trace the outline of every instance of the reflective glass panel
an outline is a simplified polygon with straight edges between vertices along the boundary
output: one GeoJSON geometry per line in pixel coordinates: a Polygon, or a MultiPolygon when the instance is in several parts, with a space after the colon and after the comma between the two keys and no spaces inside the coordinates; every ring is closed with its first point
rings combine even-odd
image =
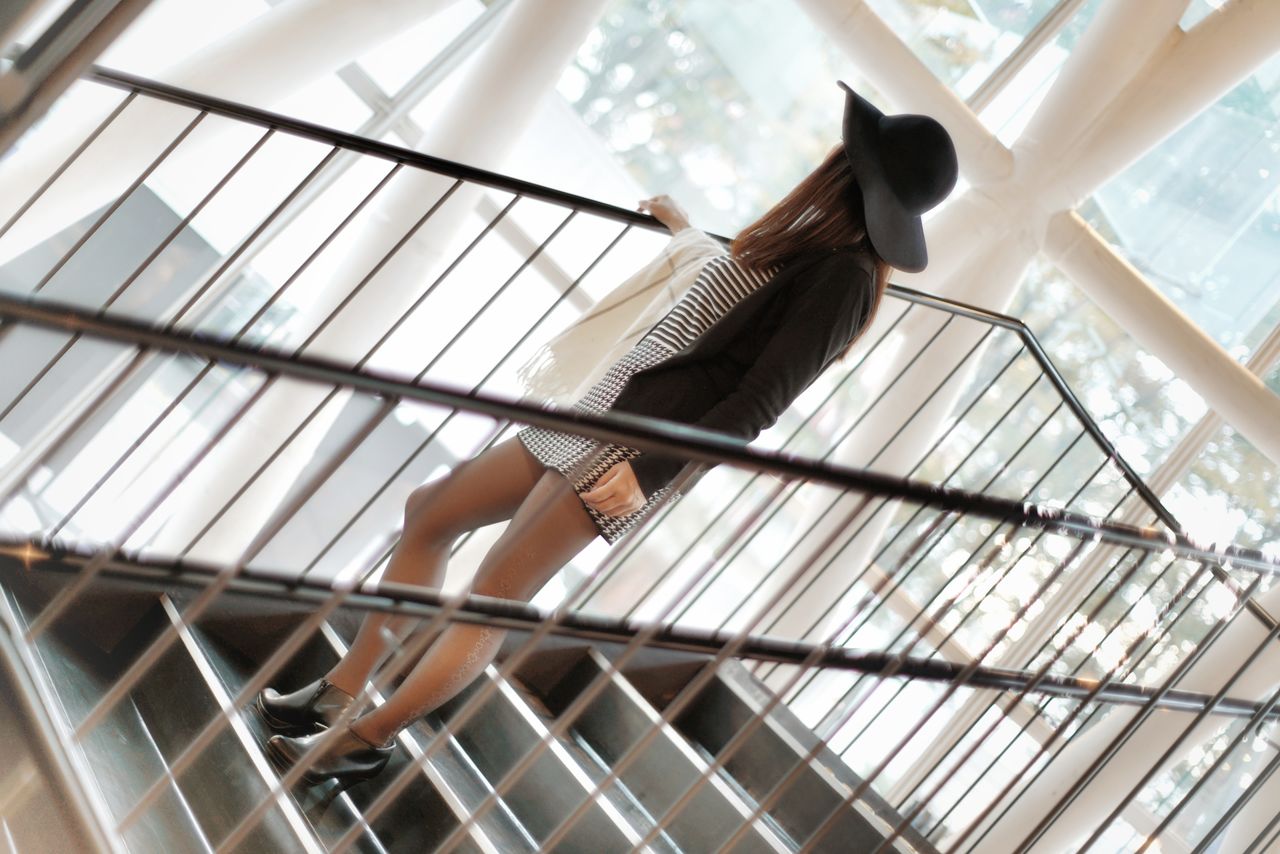
{"type": "Polygon", "coordinates": [[[1011,54],[1050,11],[1059,4],[1057,0],[870,0],[869,5],[937,76],[963,97],[972,94],[998,65],[1011,54]]]}

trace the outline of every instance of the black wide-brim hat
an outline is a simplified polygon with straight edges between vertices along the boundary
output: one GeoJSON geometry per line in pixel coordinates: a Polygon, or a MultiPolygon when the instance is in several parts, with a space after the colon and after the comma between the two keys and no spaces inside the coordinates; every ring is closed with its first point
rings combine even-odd
{"type": "Polygon", "coordinates": [[[945,199],[958,180],[958,163],[952,139],[941,124],[928,116],[911,114],[886,115],[839,80],[838,85],[847,92],[842,132],[845,152],[861,192],[868,237],[875,252],[893,267],[906,272],[920,272],[928,262],[921,215],[945,199]]]}

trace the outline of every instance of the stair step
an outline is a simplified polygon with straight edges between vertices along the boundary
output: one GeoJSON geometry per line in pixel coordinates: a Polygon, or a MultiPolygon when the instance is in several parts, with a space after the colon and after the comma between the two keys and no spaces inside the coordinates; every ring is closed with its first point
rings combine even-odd
{"type": "MultiPolygon", "coordinates": [[[[208,833],[188,793],[193,777],[185,775],[176,781],[169,771],[167,748],[172,748],[172,734],[162,734],[158,742],[148,719],[148,692],[155,688],[155,681],[145,680],[85,736],[80,746],[95,777],[95,784],[115,822],[124,818],[156,779],[165,780],[163,795],[125,832],[124,839],[130,851],[212,851],[208,833]]],[[[56,694],[69,727],[80,724],[120,673],[105,671],[104,662],[83,647],[78,636],[67,636],[76,615],[75,609],[37,640],[36,650],[52,693],[56,694]]],[[[193,691],[192,698],[175,711],[183,720],[213,706],[207,692],[193,691]]],[[[184,669],[183,684],[191,684],[194,666],[182,666],[183,649],[180,645],[160,662],[165,673],[184,669]]],[[[290,843],[296,847],[296,836],[290,843]]]]}
{"type": "MultiPolygon", "coordinates": [[[[609,774],[611,769],[608,762],[578,733],[570,728],[566,736],[561,738],[560,742],[586,773],[594,786],[598,786],[609,774]]],[[[641,829],[647,834],[657,821],[648,809],[621,780],[616,780],[607,787],[617,794],[618,806],[634,828],[641,829]]],[[[555,717],[538,694],[518,679],[513,678],[509,680],[521,698],[548,728],[555,723],[555,717]]],[[[679,848],[664,830],[648,847],[657,852],[679,852],[679,848]]]]}
{"type": "MultiPolygon", "coordinates": [[[[556,719],[594,679],[606,682],[565,736],[555,739],[456,846],[457,850],[499,853],[534,851],[609,773],[613,764],[661,718],[628,677],[615,673],[596,649],[564,647],[552,651],[521,677],[541,674],[530,689],[519,679],[502,679],[493,666],[435,716],[405,729],[387,771],[332,798],[319,787],[301,787],[272,805],[237,851],[322,851],[354,827],[361,828],[353,850],[373,854],[434,850],[492,795],[492,785],[542,742],[556,719]],[[423,749],[476,691],[492,689],[483,706],[424,763],[423,749]],[[401,770],[413,766],[411,783],[370,827],[363,813],[401,770]]],[[[305,618],[307,606],[226,592],[195,627],[182,626],[178,640],[79,745],[102,801],[119,822],[155,780],[164,780],[161,795],[125,834],[130,852],[211,851],[265,798],[279,777],[261,747],[271,732],[252,709],[230,712],[229,725],[176,780],[168,767],[199,731],[223,714],[266,656],[305,618]]],[[[724,663],[672,725],[665,725],[618,779],[593,800],[556,848],[565,851],[631,851],[704,772],[730,739],[763,708],[771,695],[744,667],[733,661],[724,663]]],[[[720,850],[765,796],[819,740],[784,706],[777,706],[737,752],[694,793],[648,849],[657,852],[720,850]]],[[[108,650],[89,643],[80,601],[42,635],[34,649],[44,678],[73,730],[164,625],[175,625],[189,591],[160,595],[151,611],[139,607],[142,587],[129,592],[133,625],[108,650]]],[[[784,795],[733,848],[739,852],[795,851],[861,781],[825,745],[784,795]]],[[[875,849],[899,820],[896,810],[872,791],[841,812],[815,851],[875,849]]],[[[313,677],[329,669],[346,647],[331,625],[324,623],[281,672],[313,677]]],[[[651,662],[638,674],[659,704],[669,699],[697,662],[651,662]]],[[[5,584],[4,604],[21,628],[42,603],[5,584]]],[[[911,829],[890,848],[902,852],[935,852],[921,835],[911,829]]],[[[40,593],[46,602],[57,586],[46,583],[40,593]]]]}
{"type": "MultiPolygon", "coordinates": [[[[149,670],[135,692],[149,730],[167,761],[175,759],[212,718],[230,711],[230,726],[223,729],[178,779],[206,836],[216,848],[240,822],[266,798],[279,777],[242,712],[230,710],[230,695],[205,656],[190,629],[183,627],[180,631],[181,644],[175,645],[149,670]]],[[[241,851],[288,850],[324,851],[296,805],[287,800],[273,804],[237,848],[241,851]]],[[[174,625],[179,621],[179,608],[166,594],[161,601],[174,625]]]]}
{"type": "MultiPolygon", "coordinates": [[[[91,782],[114,820],[122,819],[156,778],[168,777],[167,766],[136,705],[134,696],[123,698],[99,724],[78,745],[94,778],[91,782]]],[[[57,622],[37,639],[35,653],[43,673],[37,674],[56,698],[62,718],[69,728],[79,723],[107,689],[117,673],[105,673],[102,660],[83,648],[78,637],[68,637],[68,626],[75,616],[74,607],[66,619],[57,622]]],[[[212,851],[180,787],[170,777],[158,801],[126,833],[123,839],[131,852],[212,851]]],[[[5,596],[19,629],[25,632],[34,616],[25,597],[16,594],[6,577],[5,596]]]]}
{"type": "MultiPolygon", "coordinates": [[[[415,724],[400,735],[399,746],[384,772],[328,800],[300,785],[294,792],[319,838],[330,845],[354,826],[364,827],[357,850],[399,852],[433,851],[488,792],[487,784],[456,743],[439,749],[369,828],[363,813],[405,766],[421,757],[422,747],[431,734],[424,724],[415,724]]],[[[307,614],[300,610],[288,612],[236,594],[224,594],[223,601],[201,620],[194,633],[230,695],[239,691],[256,672],[256,662],[269,656],[307,614]],[[243,630],[246,620],[266,625],[267,630],[247,639],[243,630]]],[[[282,669],[275,686],[280,691],[292,691],[330,669],[347,647],[330,625],[323,624],[282,669]]],[[[462,850],[514,853],[537,850],[533,842],[501,803],[474,827],[462,850]]],[[[246,716],[265,739],[271,733],[255,712],[246,716]]]]}
{"type": "MultiPolygon", "coordinates": [[[[721,664],[713,678],[701,689],[697,698],[676,718],[675,725],[688,739],[704,748],[709,756],[717,756],[730,740],[763,709],[771,694],[742,664],[731,660],[721,664]]],[[[728,773],[752,799],[764,798],[818,742],[817,737],[784,705],[779,704],[724,764],[728,773]]],[[[769,811],[774,821],[794,839],[804,843],[861,781],[838,756],[824,746],[769,811]]],[[[871,790],[850,806],[846,806],[816,847],[818,851],[876,850],[901,818],[894,808],[871,790]]],[[[934,847],[915,830],[910,829],[889,848],[898,852],[935,852],[934,847]]]]}
{"type": "MultiPolygon", "coordinates": [[[[428,771],[439,789],[446,792],[455,814],[470,815],[478,805],[486,799],[492,789],[454,736],[449,736],[444,746],[436,750],[428,761],[428,771]]],[[[502,798],[478,823],[477,832],[481,835],[486,849],[502,853],[535,852],[538,846],[502,798]]],[[[406,729],[403,735],[412,746],[412,755],[416,761],[439,730],[425,722],[419,722],[406,729]]],[[[449,831],[458,825],[456,821],[450,824],[449,831]]]]}
{"type": "MultiPolygon", "coordinates": [[[[450,808],[433,786],[419,774],[401,794],[393,807],[380,816],[374,827],[368,827],[362,812],[410,760],[401,749],[395,753],[382,774],[333,797],[330,786],[296,785],[291,793],[313,831],[326,849],[342,837],[354,826],[363,828],[353,849],[370,854],[389,852],[431,850],[457,823],[450,808]],[[401,815],[406,804],[413,805],[409,816],[401,815]]],[[[209,635],[202,619],[193,632],[194,638],[230,697],[238,693],[253,675],[257,667],[234,648],[230,648],[209,635]]],[[[283,670],[284,674],[324,672],[336,659],[336,653],[323,633],[318,633],[304,645],[283,670]]],[[[241,716],[254,735],[256,743],[263,744],[274,733],[250,706],[241,716]]],[[[301,686],[282,683],[281,690],[288,691],[301,686]]],[[[226,618],[220,614],[213,622],[226,618]]]]}
{"type": "MultiPolygon", "coordinates": [[[[568,671],[547,693],[547,705],[557,712],[563,712],[596,678],[608,680],[571,728],[605,763],[612,765],[659,722],[659,714],[622,675],[615,673],[604,676],[610,665],[600,653],[588,648],[577,665],[568,671]]],[[[663,725],[660,734],[649,743],[621,774],[622,781],[652,815],[662,816],[706,770],[707,764],[673,727],[663,725]]],[[[718,774],[713,774],[665,829],[677,846],[688,851],[719,851],[748,818],[754,805],[744,799],[718,774]]],[[[735,852],[793,851],[790,841],[759,820],[735,847],[735,852]]]]}
{"type": "MultiPolygon", "coordinates": [[[[488,781],[498,781],[547,735],[546,723],[523,700],[516,686],[498,676],[492,665],[474,683],[438,711],[445,722],[483,686],[496,685],[496,690],[456,733],[457,740],[488,781]]],[[[563,742],[555,738],[503,797],[533,838],[541,842],[578,807],[594,785],[591,774],[581,766],[563,742]]],[[[630,811],[626,796],[608,789],[577,819],[560,844],[565,851],[631,851],[645,831],[631,822],[641,817],[630,811]]]]}
{"type": "MultiPolygon", "coordinates": [[[[421,719],[405,729],[399,737],[399,744],[419,766],[425,778],[442,799],[443,809],[432,811],[431,815],[450,815],[450,821],[438,823],[434,847],[445,840],[454,830],[492,792],[492,787],[456,738],[452,737],[423,764],[420,759],[438,729],[421,719]]],[[[498,803],[473,825],[462,845],[464,849],[509,854],[538,850],[536,843],[505,801],[499,798],[498,803]]],[[[378,823],[397,826],[421,820],[423,804],[403,794],[378,823]]],[[[330,623],[323,626],[323,634],[334,660],[346,651],[346,644],[330,623]]],[[[386,779],[394,778],[384,773],[386,779]]]]}
{"type": "MultiPolygon", "coordinates": [[[[325,788],[297,785],[291,793],[316,836],[326,848],[355,824],[362,824],[363,820],[347,793],[327,798],[325,788]]],[[[190,630],[194,643],[228,698],[234,697],[251,677],[254,668],[235,650],[226,648],[208,636],[202,619],[190,630]]],[[[240,711],[239,718],[252,736],[252,741],[278,778],[279,774],[261,748],[274,733],[251,706],[240,711]]],[[[367,830],[357,840],[354,850],[371,854],[383,854],[387,850],[372,832],[367,830]]],[[[308,661],[326,653],[327,645],[322,638],[305,645],[295,658],[308,661]]]]}

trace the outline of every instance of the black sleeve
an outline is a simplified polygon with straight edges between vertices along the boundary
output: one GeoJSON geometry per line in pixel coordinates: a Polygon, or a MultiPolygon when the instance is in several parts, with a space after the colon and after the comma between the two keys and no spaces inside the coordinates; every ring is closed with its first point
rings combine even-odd
{"type": "MultiPolygon", "coordinates": [[[[798,290],[786,303],[781,322],[737,387],[693,424],[706,429],[719,431],[749,442],[774,423],[781,414],[848,345],[868,319],[873,286],[868,275],[855,258],[846,253],[837,253],[819,262],[788,284],[798,290]]],[[[685,464],[683,460],[663,455],[644,453],[629,462],[646,497],[672,480],[685,464]]]]}

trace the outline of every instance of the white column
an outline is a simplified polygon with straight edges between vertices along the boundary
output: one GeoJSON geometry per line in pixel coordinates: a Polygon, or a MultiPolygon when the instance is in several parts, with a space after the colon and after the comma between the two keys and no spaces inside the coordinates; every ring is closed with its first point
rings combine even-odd
{"type": "Polygon", "coordinates": [[[1020,217],[1015,213],[986,226],[975,224],[973,229],[981,234],[984,227],[1004,232],[993,240],[988,238],[981,250],[972,255],[962,264],[945,273],[946,277],[940,282],[935,292],[940,296],[978,305],[1000,313],[1006,310],[1021,284],[1024,272],[1038,248],[1028,225],[1018,226],[1020,217]]]}
{"type": "MultiPolygon", "coordinates": [[[[606,0],[561,0],[551,16],[542,0],[516,0],[463,74],[450,100],[432,121],[418,148],[425,152],[496,170],[537,111],[541,98],[553,91],[561,69],[594,26],[606,0]]],[[[478,200],[480,192],[458,192],[430,222],[400,248],[356,300],[346,306],[313,345],[331,359],[355,360],[410,306],[437,275],[457,234],[457,222],[478,200]]],[[[331,262],[324,276],[309,281],[307,298],[296,319],[301,330],[313,329],[381,259],[386,252],[426,210],[448,182],[431,173],[405,169],[372,204],[343,240],[342,255],[331,262]]],[[[187,497],[170,518],[155,547],[164,552],[184,542],[243,481],[248,463],[259,456],[268,436],[281,438],[301,414],[313,407],[323,392],[292,384],[277,390],[249,416],[260,430],[246,430],[229,437],[221,454],[230,463],[203,466],[196,474],[200,482],[184,493],[187,497]]],[[[234,507],[202,543],[199,556],[217,561],[233,558],[253,539],[308,461],[340,407],[344,394],[290,450],[290,460],[277,462],[267,483],[260,484],[234,507]]]]}
{"type": "Polygon", "coordinates": [[[955,276],[955,272],[973,257],[987,253],[1019,229],[1010,213],[1010,200],[1003,183],[970,188],[963,195],[949,200],[924,223],[929,259],[928,267],[919,273],[909,274],[896,271],[892,277],[893,282],[936,294],[955,276]]]}
{"type": "Polygon", "coordinates": [[[1159,358],[1206,399],[1210,406],[1273,461],[1280,462],[1280,400],[1260,379],[1226,353],[1216,342],[1141,276],[1074,212],[1063,212],[1052,219],[1044,251],[1079,287],[1143,346],[1159,358]]]}
{"type": "Polygon", "coordinates": [[[1181,33],[1177,23],[1187,5],[1187,0],[1148,0],[1142,3],[1104,3],[1066,60],[1062,70],[1013,147],[1021,170],[1040,173],[1090,126],[1093,121],[1149,61],[1181,33]]]}
{"type": "MultiPolygon", "coordinates": [[[[196,52],[186,60],[156,77],[163,82],[267,109],[310,82],[348,64],[391,37],[451,4],[455,0],[381,0],[377,3],[354,3],[349,0],[292,0],[266,12],[243,27],[196,52]]],[[[193,116],[193,112],[140,96],[96,143],[83,153],[72,168],[0,241],[0,264],[7,261],[120,194],[193,116]]],[[[73,151],[110,111],[114,104],[83,113],[74,128],[55,138],[24,145],[0,164],[0,222],[8,218],[73,151]]],[[[204,135],[203,145],[216,144],[216,135],[204,135]]]]}
{"type": "MultiPolygon", "coordinates": [[[[864,77],[890,100],[898,110],[930,114],[942,123],[955,140],[961,171],[972,184],[984,183],[1008,176],[1014,165],[1010,153],[951,89],[936,77],[862,0],[797,0],[798,5],[811,17],[822,31],[830,36],[864,77]]],[[[840,94],[832,83],[834,94],[840,94]]]]}

